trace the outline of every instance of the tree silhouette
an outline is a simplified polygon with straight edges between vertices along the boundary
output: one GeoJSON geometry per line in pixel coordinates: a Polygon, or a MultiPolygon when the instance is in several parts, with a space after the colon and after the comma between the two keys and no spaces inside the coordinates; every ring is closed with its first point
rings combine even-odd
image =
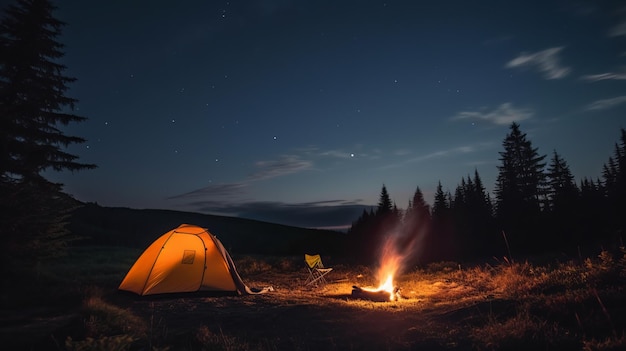
{"type": "Polygon", "coordinates": [[[444,192],[440,181],[439,180],[435,193],[432,214],[432,224],[430,233],[425,243],[426,259],[428,261],[449,260],[456,259],[458,250],[458,244],[454,241],[453,234],[453,221],[451,207],[451,196],[448,192],[444,192]]]}
{"type": "Polygon", "coordinates": [[[3,252],[14,253],[18,248],[35,249],[20,251],[20,256],[30,253],[38,258],[57,247],[64,236],[63,221],[72,202],[61,191],[61,184],[50,183],[41,175],[46,169],[75,171],[94,168],[96,165],[79,163],[76,156],[62,150],[69,145],[84,142],[83,138],[66,135],[60,128],[70,123],[85,121],[84,117],[75,115],[67,111],[73,109],[76,100],[65,95],[69,84],[76,79],[62,75],[65,67],[56,61],[63,56],[63,45],[56,41],[64,24],[52,16],[55,7],[47,0],[18,0],[17,4],[7,7],[0,25],[0,197],[1,225],[5,234],[3,252]]]}
{"type": "Polygon", "coordinates": [[[548,218],[550,246],[554,248],[577,244],[579,243],[580,238],[576,233],[578,229],[576,215],[580,208],[579,203],[579,191],[566,161],[554,150],[546,174],[548,181],[548,187],[547,191],[548,203],[547,209],[548,214],[548,218]]]}
{"type": "Polygon", "coordinates": [[[475,168],[473,179],[468,174],[467,178],[462,178],[461,183],[457,186],[451,208],[453,223],[453,232],[454,242],[456,246],[457,255],[467,258],[477,257],[483,255],[493,256],[498,245],[494,241],[494,236],[493,212],[491,202],[478,172],[475,168]]]}
{"type": "Polygon", "coordinates": [[[428,237],[430,236],[431,220],[430,206],[426,202],[419,186],[417,186],[412,199],[409,203],[409,207],[407,208],[403,223],[403,239],[399,244],[403,252],[414,258],[414,262],[410,262],[409,264],[417,263],[419,258],[425,258],[429,256],[429,251],[435,249],[434,245],[428,245],[428,237]],[[424,257],[420,257],[423,253],[427,255],[424,257]],[[427,243],[427,247],[423,246],[427,243]]]}
{"type": "MultiPolygon", "coordinates": [[[[500,152],[500,166],[495,190],[496,198],[495,208],[476,168],[473,177],[463,177],[456,188],[453,197],[438,181],[431,213],[419,185],[410,201],[404,216],[400,218],[401,211],[391,200],[385,184],[381,189],[377,208],[366,211],[353,224],[348,233],[370,258],[376,258],[376,248],[391,228],[402,227],[404,251],[416,233],[427,233],[421,242],[420,263],[442,260],[465,260],[509,254],[500,233],[504,230],[512,250],[525,254],[557,250],[568,250],[599,244],[622,245],[626,214],[626,130],[621,129],[620,142],[615,145],[614,153],[603,167],[602,180],[583,177],[578,188],[566,161],[554,150],[547,169],[544,161],[546,155],[542,156],[521,131],[518,124],[513,123],[503,142],[504,151],[500,152]],[[431,223],[427,231],[422,227],[425,223],[431,223]]],[[[360,259],[361,263],[373,262],[360,259]]]]}
{"type": "Polygon", "coordinates": [[[607,229],[607,223],[610,219],[607,210],[607,203],[604,188],[599,178],[595,183],[592,179],[585,177],[580,181],[580,207],[577,214],[579,226],[579,236],[582,244],[589,244],[597,240],[598,236],[603,237],[607,229]]]}
{"type": "Polygon", "coordinates": [[[518,124],[513,122],[503,142],[504,151],[499,153],[501,165],[497,167],[499,171],[495,190],[497,203],[497,219],[502,229],[506,231],[512,246],[517,246],[523,250],[530,250],[540,245],[535,245],[541,236],[539,231],[541,227],[541,206],[544,194],[544,187],[545,177],[543,170],[545,165],[543,161],[546,156],[538,154],[537,148],[533,148],[531,142],[526,138],[526,134],[521,132],[518,124]]]}
{"type": "Polygon", "coordinates": [[[379,199],[376,215],[385,215],[392,212],[393,208],[393,205],[390,197],[385,185],[383,184],[379,199]]]}
{"type": "Polygon", "coordinates": [[[363,264],[371,264],[377,261],[380,248],[385,236],[389,234],[389,230],[397,226],[399,218],[399,212],[396,208],[394,212],[394,206],[385,185],[383,183],[379,198],[378,206],[375,211],[364,211],[360,218],[354,223],[348,232],[348,245],[346,254],[353,262],[363,264]]]}
{"type": "Polygon", "coordinates": [[[607,204],[607,211],[611,220],[608,224],[609,228],[606,228],[615,235],[622,235],[626,229],[626,221],[624,214],[626,211],[626,129],[621,128],[621,133],[620,142],[616,144],[613,156],[609,158],[608,163],[603,166],[604,187],[607,204]]]}
{"type": "Polygon", "coordinates": [[[73,110],[76,100],[64,95],[68,88],[67,84],[76,80],[62,75],[66,67],[54,61],[63,56],[63,45],[56,41],[56,37],[60,36],[63,23],[51,16],[55,8],[48,0],[20,0],[17,5],[9,6],[0,28],[2,53],[0,61],[0,131],[0,173],[3,179],[11,178],[28,182],[42,181],[41,172],[50,168],[56,170],[76,170],[94,168],[96,165],[77,163],[77,156],[65,152],[60,148],[72,144],[85,142],[83,138],[65,135],[59,126],[84,121],[84,117],[65,112],[67,107],[73,110]]]}

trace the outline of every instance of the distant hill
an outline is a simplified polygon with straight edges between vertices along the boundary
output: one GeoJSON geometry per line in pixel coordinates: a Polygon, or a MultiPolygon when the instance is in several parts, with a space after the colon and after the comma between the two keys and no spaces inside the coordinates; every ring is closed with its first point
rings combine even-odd
{"type": "Polygon", "coordinates": [[[323,230],[301,228],[241,218],[168,210],[118,208],[120,207],[102,207],[96,204],[88,203],[77,209],[72,217],[68,228],[75,234],[83,238],[79,243],[83,245],[110,245],[140,248],[145,248],[161,235],[183,223],[192,224],[207,228],[212,233],[217,236],[231,253],[238,254],[293,255],[308,253],[334,254],[340,252],[344,245],[345,233],[323,230]]]}

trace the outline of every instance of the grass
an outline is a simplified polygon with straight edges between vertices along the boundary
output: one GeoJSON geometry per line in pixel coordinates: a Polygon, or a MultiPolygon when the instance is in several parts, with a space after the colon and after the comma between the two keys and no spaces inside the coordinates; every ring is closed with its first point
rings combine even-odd
{"type": "MultiPolygon", "coordinates": [[[[376,285],[374,271],[368,267],[336,265],[329,278],[332,282],[322,289],[302,288],[306,273],[301,257],[235,257],[238,271],[250,286],[274,285],[276,291],[265,295],[242,297],[168,297],[157,299],[143,299],[117,293],[116,288],[140,252],[134,250],[109,247],[83,247],[72,251],[70,255],[40,268],[38,284],[46,284],[48,298],[58,302],[53,316],[68,315],[61,323],[40,330],[29,327],[33,322],[14,319],[16,326],[6,327],[12,320],[4,321],[0,342],[39,343],[53,342],[70,350],[277,350],[284,349],[307,350],[321,347],[327,349],[401,349],[424,348],[430,349],[521,350],[533,349],[556,350],[623,350],[626,346],[626,253],[602,251],[595,258],[537,265],[529,261],[505,261],[466,267],[455,262],[442,262],[412,269],[395,279],[403,297],[396,302],[380,303],[354,299],[350,295],[352,285],[376,285]]],[[[33,312],[33,318],[40,321],[46,318],[33,312]]]]}

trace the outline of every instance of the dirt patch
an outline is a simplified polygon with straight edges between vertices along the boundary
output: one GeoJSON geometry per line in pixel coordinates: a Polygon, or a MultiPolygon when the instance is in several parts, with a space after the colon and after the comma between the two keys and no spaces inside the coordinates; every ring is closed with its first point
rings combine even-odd
{"type": "MultiPolygon", "coordinates": [[[[373,279],[358,268],[335,269],[328,285],[318,288],[304,288],[305,271],[266,271],[244,277],[250,287],[274,286],[274,291],[265,294],[244,296],[197,294],[181,294],[143,297],[119,291],[111,284],[98,285],[96,289],[87,289],[82,300],[48,309],[13,310],[12,314],[0,314],[0,345],[15,345],[17,349],[62,349],[68,335],[78,343],[92,336],[99,342],[129,350],[290,350],[412,350],[419,349],[438,350],[557,349],[578,350],[587,344],[589,349],[609,344],[616,349],[626,345],[623,335],[625,295],[621,276],[612,276],[603,271],[596,272],[586,267],[570,266],[551,271],[540,268],[526,269],[526,264],[519,267],[482,268],[436,272],[416,271],[399,276],[395,284],[400,288],[402,297],[396,301],[377,302],[355,298],[351,293],[354,285],[364,287],[372,285],[373,279]],[[564,291],[542,289],[556,284],[568,286],[564,291]],[[592,287],[581,278],[594,277],[592,287]],[[133,337],[130,341],[116,337],[133,337]]],[[[72,349],[90,349],[82,344],[72,349]]]]}
{"type": "MultiPolygon", "coordinates": [[[[159,326],[166,327],[170,336],[177,335],[181,338],[193,331],[205,328],[215,333],[222,333],[245,341],[253,346],[273,345],[270,348],[300,350],[317,349],[336,350],[359,349],[410,349],[426,347],[430,349],[447,349],[466,348],[469,346],[458,340],[466,340],[461,314],[481,313],[479,309],[473,309],[477,300],[433,298],[448,291],[458,294],[458,289],[470,289],[443,282],[422,282],[420,293],[407,291],[405,298],[391,302],[375,302],[354,298],[351,294],[353,282],[344,281],[329,284],[324,288],[310,289],[302,287],[299,281],[293,282],[293,276],[276,276],[271,277],[276,290],[265,295],[174,298],[161,297],[145,298],[126,295],[117,302],[147,320],[158,321],[159,326]]],[[[251,286],[266,286],[268,281],[250,281],[251,286]]]]}

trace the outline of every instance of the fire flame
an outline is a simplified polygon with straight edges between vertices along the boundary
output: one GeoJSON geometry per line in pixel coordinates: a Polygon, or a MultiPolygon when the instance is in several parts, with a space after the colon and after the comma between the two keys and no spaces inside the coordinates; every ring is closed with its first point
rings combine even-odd
{"type": "Polygon", "coordinates": [[[394,284],[394,277],[401,272],[408,259],[414,257],[421,252],[419,246],[422,242],[424,233],[427,228],[421,221],[421,215],[417,215],[413,214],[403,225],[396,229],[389,231],[385,241],[381,248],[380,265],[377,273],[379,285],[377,288],[361,288],[371,292],[385,292],[389,293],[389,300],[394,301],[399,295],[398,290],[394,284]],[[407,225],[409,227],[402,227],[407,225]]]}
{"type": "Polygon", "coordinates": [[[378,270],[378,280],[381,284],[376,288],[364,288],[365,290],[373,292],[379,292],[384,291],[389,293],[389,300],[392,301],[395,299],[395,294],[394,277],[399,270],[403,259],[404,259],[403,255],[398,253],[395,244],[392,240],[387,240],[383,247],[381,258],[381,264],[378,270]]]}

